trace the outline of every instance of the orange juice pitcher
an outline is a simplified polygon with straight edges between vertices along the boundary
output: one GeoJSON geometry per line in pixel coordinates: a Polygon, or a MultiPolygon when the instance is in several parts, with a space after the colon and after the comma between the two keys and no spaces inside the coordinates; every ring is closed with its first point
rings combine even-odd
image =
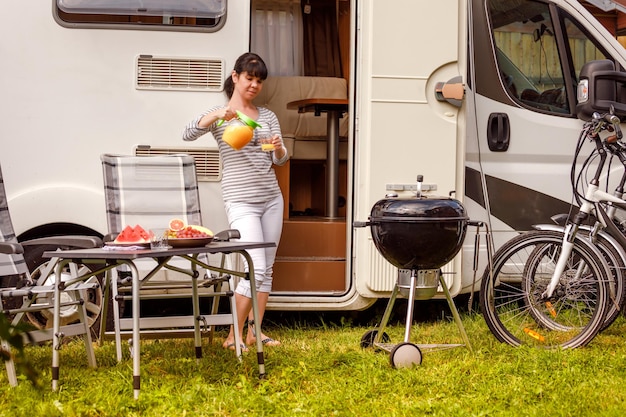
{"type": "Polygon", "coordinates": [[[235,150],[239,150],[241,149],[250,142],[253,136],[253,130],[257,127],[261,126],[255,121],[239,111],[237,111],[237,118],[230,120],[223,134],[222,139],[235,150]]]}

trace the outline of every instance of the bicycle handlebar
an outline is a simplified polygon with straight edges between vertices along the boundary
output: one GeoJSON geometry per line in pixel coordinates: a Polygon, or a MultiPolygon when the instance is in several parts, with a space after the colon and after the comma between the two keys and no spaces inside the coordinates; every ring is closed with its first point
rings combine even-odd
{"type": "Polygon", "coordinates": [[[618,140],[622,139],[623,136],[620,125],[620,118],[615,115],[611,113],[608,113],[604,115],[604,119],[609,123],[611,124],[615,133],[615,135],[617,139],[618,140]]]}
{"type": "Polygon", "coordinates": [[[626,145],[620,140],[623,136],[620,125],[620,119],[611,109],[609,112],[602,114],[595,112],[589,121],[585,123],[583,130],[579,139],[570,173],[570,178],[574,197],[579,206],[581,203],[581,199],[586,200],[585,193],[578,189],[583,171],[590,167],[591,157],[596,152],[600,159],[595,169],[595,173],[589,183],[590,184],[598,185],[602,174],[607,156],[607,153],[618,156],[626,168],[626,145]],[[595,143],[595,148],[591,155],[587,158],[578,174],[576,174],[577,161],[585,137],[595,143]],[[605,137],[600,136],[601,131],[607,131],[613,133],[605,137]]]}
{"type": "Polygon", "coordinates": [[[593,113],[590,132],[591,137],[596,137],[599,132],[603,130],[609,130],[615,132],[615,137],[619,140],[623,138],[623,135],[620,124],[621,122],[620,118],[611,111],[605,114],[593,113]]]}
{"type": "Polygon", "coordinates": [[[603,117],[605,121],[614,125],[620,123],[620,118],[615,115],[610,113],[606,113],[603,117]]]}

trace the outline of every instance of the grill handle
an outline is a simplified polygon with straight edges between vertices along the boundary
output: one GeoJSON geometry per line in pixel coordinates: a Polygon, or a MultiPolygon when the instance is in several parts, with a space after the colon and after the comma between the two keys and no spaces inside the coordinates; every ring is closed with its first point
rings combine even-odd
{"type": "Polygon", "coordinates": [[[371,223],[369,221],[367,222],[360,221],[357,221],[353,222],[353,227],[356,228],[361,228],[370,226],[371,223]]]}

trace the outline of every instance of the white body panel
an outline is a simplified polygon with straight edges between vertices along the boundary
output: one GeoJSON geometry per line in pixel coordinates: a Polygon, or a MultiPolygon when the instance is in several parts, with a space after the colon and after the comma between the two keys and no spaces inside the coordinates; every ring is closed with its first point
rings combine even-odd
{"type": "MultiPolygon", "coordinates": [[[[366,220],[374,203],[385,196],[388,184],[415,184],[417,175],[424,175],[424,183],[436,185],[435,195],[444,195],[459,188],[462,163],[456,151],[464,149],[463,130],[457,123],[460,109],[434,99],[435,83],[461,75],[464,71],[463,57],[465,45],[458,35],[464,33],[465,18],[464,10],[456,0],[441,2],[417,2],[407,0],[399,1],[391,8],[387,2],[366,2],[360,12],[359,51],[357,55],[357,79],[361,80],[356,88],[358,118],[355,149],[355,219],[366,220]],[[446,9],[446,15],[454,17],[445,31],[440,30],[442,22],[435,17],[446,9]],[[419,42],[415,41],[437,32],[437,42],[419,42]]],[[[356,292],[371,297],[379,297],[392,289],[397,277],[396,272],[376,250],[373,244],[369,228],[354,231],[355,256],[353,273],[356,278],[356,292]]]]}
{"type": "MultiPolygon", "coordinates": [[[[0,28],[0,49],[4,57],[0,84],[4,97],[0,135],[2,142],[2,166],[11,206],[13,223],[18,234],[43,224],[63,222],[80,224],[101,233],[106,233],[101,169],[99,155],[103,153],[132,154],[136,145],[169,146],[183,146],[181,137],[183,126],[205,108],[224,102],[224,94],[220,92],[152,91],[134,89],[136,56],[143,54],[181,58],[217,58],[225,61],[225,68],[232,68],[236,58],[248,49],[248,37],[241,34],[241,28],[249,27],[249,5],[245,2],[230,2],[226,26],[214,33],[164,31],[64,28],[54,21],[50,1],[3,3],[3,15],[24,17],[0,28]]],[[[204,206],[216,230],[227,227],[222,205],[212,201],[222,201],[219,183],[203,183],[204,206]]],[[[216,147],[215,142],[209,134],[189,146],[216,147]]]]}
{"type": "MultiPolygon", "coordinates": [[[[484,220],[496,234],[496,246],[514,233],[508,224],[488,214],[489,207],[465,198],[466,168],[535,190],[566,202],[571,198],[569,182],[545,180],[568,177],[573,147],[582,124],[579,119],[536,113],[524,107],[491,99],[473,91],[474,80],[467,78],[473,63],[472,17],[471,1],[355,0],[351,2],[350,123],[348,168],[346,293],[326,296],[306,294],[270,298],[270,309],[358,309],[368,307],[375,299],[388,297],[398,276],[395,269],[376,252],[368,228],[354,229],[351,222],[367,220],[374,203],[391,191],[389,185],[414,185],[417,175],[424,175],[424,182],[437,188],[427,194],[446,196],[451,192],[464,203],[472,220],[484,220]],[[507,153],[490,153],[483,142],[488,118],[494,112],[507,112],[511,125],[511,145],[507,153]],[[457,77],[461,78],[467,94],[460,107],[435,99],[435,85],[457,77]]],[[[50,1],[3,3],[3,16],[15,16],[0,27],[2,111],[0,118],[1,161],[14,227],[19,235],[49,224],[71,224],[103,234],[107,232],[103,198],[100,153],[132,154],[138,145],[197,148],[216,147],[210,134],[193,143],[182,143],[181,130],[198,112],[225,101],[223,92],[153,91],[135,89],[135,62],[139,55],[223,60],[226,73],[233,67],[235,59],[249,48],[251,2],[229,1],[225,26],[214,32],[65,28],[54,20],[50,1]]],[[[613,37],[574,0],[560,0],[552,2],[568,11],[616,61],[626,68],[626,54],[613,37]]],[[[453,295],[472,289],[474,237],[470,232],[463,251],[444,271],[453,295]]],[[[217,231],[228,227],[218,182],[200,182],[204,224],[217,231]]]]}

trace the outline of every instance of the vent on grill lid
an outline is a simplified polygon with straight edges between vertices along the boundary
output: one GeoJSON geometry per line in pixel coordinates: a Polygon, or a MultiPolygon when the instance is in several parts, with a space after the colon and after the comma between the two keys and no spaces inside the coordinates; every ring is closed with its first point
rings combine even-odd
{"type": "Polygon", "coordinates": [[[139,145],[135,150],[135,156],[141,156],[179,154],[187,154],[193,157],[195,161],[198,181],[216,182],[221,180],[221,162],[219,156],[219,152],[217,148],[195,148],[173,147],[152,147],[148,145],[139,145]]]}
{"type": "Polygon", "coordinates": [[[136,89],[194,91],[219,91],[223,90],[224,70],[224,64],[222,60],[216,59],[194,59],[159,57],[148,55],[141,55],[137,57],[136,76],[136,89]]]}

